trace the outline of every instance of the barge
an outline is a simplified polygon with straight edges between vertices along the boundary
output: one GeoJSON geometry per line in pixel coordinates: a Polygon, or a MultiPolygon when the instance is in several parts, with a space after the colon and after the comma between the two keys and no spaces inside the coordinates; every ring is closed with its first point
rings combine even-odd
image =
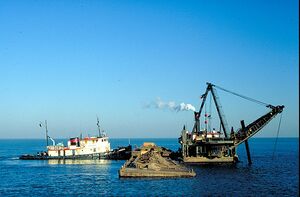
{"type": "Polygon", "coordinates": [[[152,177],[150,178],[159,177],[192,177],[197,176],[195,172],[176,162],[170,158],[172,151],[165,148],[156,146],[154,143],[144,143],[142,147],[133,151],[130,159],[123,165],[119,171],[119,177],[128,178],[139,178],[152,177]]]}
{"type": "MultiPolygon", "coordinates": [[[[284,107],[283,105],[274,106],[230,91],[210,83],[207,83],[207,87],[205,92],[201,97],[202,101],[199,112],[194,111],[194,117],[195,121],[194,126],[191,132],[188,131],[184,125],[179,141],[181,147],[178,152],[181,156],[180,158],[184,163],[199,164],[207,164],[234,163],[238,162],[238,156],[236,150],[238,146],[244,143],[246,148],[247,153],[248,163],[252,163],[250,154],[250,150],[248,140],[257,133],[273,119],[277,115],[283,111],[284,107]],[[244,120],[241,120],[241,127],[235,132],[232,126],[229,134],[228,125],[218,97],[217,95],[216,88],[240,97],[247,100],[263,105],[269,109],[268,112],[246,126],[244,120]],[[208,96],[210,96],[210,103],[213,99],[219,119],[219,130],[211,129],[211,111],[206,112],[206,101],[208,96]],[[205,107],[205,112],[203,116],[202,112],[205,107]],[[200,121],[202,118],[203,122],[200,121]],[[202,125],[204,121],[204,126],[202,125]]],[[[211,109],[210,104],[209,107],[211,109]]]]}

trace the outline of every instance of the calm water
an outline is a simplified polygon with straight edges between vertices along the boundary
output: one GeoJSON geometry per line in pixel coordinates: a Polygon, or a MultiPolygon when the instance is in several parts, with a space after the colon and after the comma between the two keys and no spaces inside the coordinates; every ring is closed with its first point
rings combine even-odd
{"type": "MultiPolygon", "coordinates": [[[[238,149],[238,152],[241,162],[235,166],[191,166],[198,175],[194,178],[162,179],[120,179],[118,176],[118,169],[123,165],[124,161],[66,161],[64,164],[57,161],[26,161],[18,160],[19,155],[27,153],[34,153],[43,149],[45,144],[44,140],[0,140],[0,196],[65,196],[78,195],[85,196],[89,195],[96,196],[104,195],[109,196],[178,196],[268,196],[299,196],[299,159],[298,138],[282,138],[278,140],[277,149],[274,160],[272,160],[272,156],[275,139],[250,139],[250,145],[253,162],[251,166],[247,166],[247,159],[243,143],[238,149]]],[[[178,150],[177,139],[131,139],[131,144],[140,146],[145,141],[152,141],[161,146],[167,147],[173,150],[178,150]]],[[[128,144],[128,139],[111,139],[111,145],[113,149],[119,146],[128,144]]]]}

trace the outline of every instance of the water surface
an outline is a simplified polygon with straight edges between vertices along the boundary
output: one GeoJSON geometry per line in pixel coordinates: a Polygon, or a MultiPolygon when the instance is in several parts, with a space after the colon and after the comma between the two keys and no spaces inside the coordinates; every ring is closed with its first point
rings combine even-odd
{"type": "MultiPolygon", "coordinates": [[[[18,156],[27,153],[35,153],[44,149],[45,144],[44,140],[0,140],[0,196],[68,196],[73,195],[85,196],[89,195],[94,196],[106,195],[139,196],[217,196],[299,196],[299,151],[298,146],[299,142],[299,138],[282,138],[278,139],[277,147],[274,159],[272,157],[275,139],[271,138],[253,138],[249,142],[253,164],[249,167],[243,143],[239,146],[238,152],[241,162],[236,165],[218,166],[189,166],[196,171],[197,176],[193,178],[159,179],[120,179],[118,176],[118,171],[125,161],[110,161],[102,160],[74,161],[70,160],[62,161],[33,161],[19,160],[18,156]]],[[[130,139],[131,144],[139,146],[146,141],[154,142],[158,145],[175,150],[179,149],[177,139],[130,139]]],[[[123,146],[128,144],[128,139],[110,139],[112,148],[123,146]]]]}

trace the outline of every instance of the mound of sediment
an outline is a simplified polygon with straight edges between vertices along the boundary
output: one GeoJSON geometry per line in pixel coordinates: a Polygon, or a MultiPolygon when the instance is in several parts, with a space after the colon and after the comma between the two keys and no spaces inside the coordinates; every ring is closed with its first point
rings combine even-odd
{"type": "Polygon", "coordinates": [[[175,162],[168,157],[170,151],[162,147],[158,147],[153,143],[145,143],[141,148],[136,150],[132,152],[131,158],[124,164],[119,171],[119,176],[122,177],[192,177],[196,175],[193,171],[188,169],[184,166],[175,162]]]}

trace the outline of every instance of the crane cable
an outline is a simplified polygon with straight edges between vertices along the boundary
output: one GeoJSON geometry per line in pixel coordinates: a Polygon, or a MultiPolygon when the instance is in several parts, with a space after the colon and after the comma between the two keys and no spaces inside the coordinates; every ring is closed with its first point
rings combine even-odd
{"type": "Polygon", "coordinates": [[[281,113],[278,127],[276,138],[275,142],[272,156],[272,160],[274,160],[275,153],[278,139],[280,129],[282,117],[282,113],[281,113]]]}
{"type": "Polygon", "coordinates": [[[242,95],[231,91],[223,88],[216,85],[212,85],[215,87],[224,91],[232,94],[245,99],[256,103],[262,105],[266,106],[270,106],[270,104],[265,103],[261,101],[259,101],[255,99],[245,96],[242,95]]]}

